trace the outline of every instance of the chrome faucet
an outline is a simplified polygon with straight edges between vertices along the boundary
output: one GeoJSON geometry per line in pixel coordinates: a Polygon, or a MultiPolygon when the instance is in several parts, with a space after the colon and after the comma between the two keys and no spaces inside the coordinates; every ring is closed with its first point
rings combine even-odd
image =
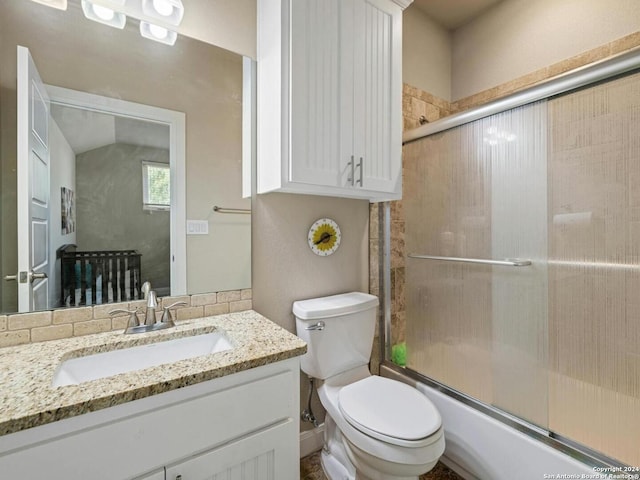
{"type": "Polygon", "coordinates": [[[149,332],[169,328],[175,326],[170,310],[172,308],[180,306],[185,306],[187,302],[177,302],[168,306],[163,308],[163,313],[161,319],[157,322],[156,315],[156,310],[158,306],[156,292],[151,290],[146,290],[145,297],[147,301],[144,323],[141,323],[138,317],[139,310],[137,308],[132,310],[120,309],[113,310],[108,313],[111,315],[125,313],[129,314],[129,319],[127,327],[124,332],[126,334],[149,332]]]}
{"type": "Polygon", "coordinates": [[[156,324],[156,310],[158,306],[156,292],[151,290],[148,294],[146,300],[147,300],[145,317],[144,326],[150,326],[156,324]]]}

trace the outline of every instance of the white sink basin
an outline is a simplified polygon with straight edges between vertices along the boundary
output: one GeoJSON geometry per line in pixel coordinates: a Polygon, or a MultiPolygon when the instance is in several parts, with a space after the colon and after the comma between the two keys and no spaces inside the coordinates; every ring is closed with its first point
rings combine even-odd
{"type": "Polygon", "coordinates": [[[68,359],[61,363],[54,374],[52,385],[54,387],[79,384],[89,381],[169,363],[224,351],[231,349],[232,345],[223,333],[215,332],[127,348],[75,358],[68,359]]]}

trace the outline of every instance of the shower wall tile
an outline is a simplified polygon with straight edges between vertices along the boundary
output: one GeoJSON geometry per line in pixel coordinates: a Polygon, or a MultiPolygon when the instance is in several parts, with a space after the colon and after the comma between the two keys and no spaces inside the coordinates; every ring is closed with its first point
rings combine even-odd
{"type": "Polygon", "coordinates": [[[404,227],[404,221],[395,221],[392,216],[391,229],[391,268],[396,269],[404,267],[405,263],[405,250],[404,227]]]}
{"type": "Polygon", "coordinates": [[[378,240],[379,236],[379,222],[378,218],[379,204],[375,203],[370,204],[369,217],[369,238],[378,240]]]}
{"type": "Polygon", "coordinates": [[[370,239],[369,247],[370,263],[369,293],[378,296],[380,292],[379,279],[379,243],[377,239],[370,239]]]}
{"type": "Polygon", "coordinates": [[[404,131],[419,127],[420,125],[420,118],[422,115],[427,122],[432,122],[450,114],[450,105],[448,101],[439,98],[410,85],[404,83],[403,88],[403,107],[404,131]]]}
{"type": "Polygon", "coordinates": [[[603,59],[609,57],[611,49],[610,44],[606,44],[570,58],[552,65],[548,67],[548,79],[566,72],[603,59]]]}
{"type": "Polygon", "coordinates": [[[450,113],[456,113],[484,104],[502,97],[528,88],[556,76],[567,72],[633,49],[640,47],[640,31],[628,35],[583,53],[529,73],[505,83],[477,93],[468,97],[457,99],[450,104],[448,108],[450,113]]]}
{"type": "Polygon", "coordinates": [[[392,344],[394,345],[398,343],[403,342],[405,338],[406,318],[406,312],[402,311],[391,316],[392,334],[392,344]]]}

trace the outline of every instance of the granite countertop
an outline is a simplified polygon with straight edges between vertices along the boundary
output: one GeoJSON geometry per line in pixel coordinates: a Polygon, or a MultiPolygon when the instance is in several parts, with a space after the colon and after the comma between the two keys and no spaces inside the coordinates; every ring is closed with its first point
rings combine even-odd
{"type": "Polygon", "coordinates": [[[0,436],[168,391],[304,354],[307,345],[300,339],[254,311],[245,311],[178,322],[175,328],[140,334],[125,335],[120,331],[110,332],[4,348],[0,348],[0,436]],[[91,381],[76,385],[52,387],[52,379],[59,364],[66,359],[209,332],[223,331],[234,345],[233,349],[91,381]]]}

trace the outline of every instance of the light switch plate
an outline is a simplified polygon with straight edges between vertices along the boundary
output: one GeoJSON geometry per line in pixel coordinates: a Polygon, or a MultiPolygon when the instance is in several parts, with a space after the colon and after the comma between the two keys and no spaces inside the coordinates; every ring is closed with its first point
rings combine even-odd
{"type": "Polygon", "coordinates": [[[209,233],[208,228],[209,226],[208,221],[194,220],[187,220],[187,235],[206,235],[209,233]]]}

